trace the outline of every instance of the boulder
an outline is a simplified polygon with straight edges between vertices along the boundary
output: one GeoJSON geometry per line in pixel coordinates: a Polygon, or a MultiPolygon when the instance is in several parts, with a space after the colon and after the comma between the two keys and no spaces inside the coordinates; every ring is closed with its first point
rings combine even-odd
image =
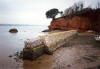
{"type": "Polygon", "coordinates": [[[8,31],[12,33],[17,33],[18,31],[16,28],[12,28],[8,31]]]}
{"type": "Polygon", "coordinates": [[[96,41],[100,41],[100,36],[99,35],[94,37],[96,41]]]}
{"type": "Polygon", "coordinates": [[[29,48],[24,48],[23,51],[23,59],[24,59],[28,60],[26,59],[30,60],[34,60],[38,57],[42,55],[44,52],[44,45],[41,45],[37,46],[34,48],[33,48],[29,47],[31,48],[27,47],[29,48]]]}
{"type": "Polygon", "coordinates": [[[41,32],[51,32],[51,30],[47,29],[46,29],[41,32]]]}
{"type": "Polygon", "coordinates": [[[44,45],[43,40],[39,37],[37,37],[33,39],[29,39],[24,42],[25,46],[23,50],[23,59],[34,60],[35,59],[44,53],[44,45]]]}

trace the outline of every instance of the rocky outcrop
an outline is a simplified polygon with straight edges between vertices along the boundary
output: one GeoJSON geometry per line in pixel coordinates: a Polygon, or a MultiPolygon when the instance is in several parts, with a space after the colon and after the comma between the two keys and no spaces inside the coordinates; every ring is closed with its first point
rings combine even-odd
{"type": "Polygon", "coordinates": [[[50,26],[49,27],[50,30],[60,29],[61,30],[77,30],[81,32],[83,32],[89,29],[89,26],[91,22],[90,22],[88,18],[75,16],[76,17],[74,17],[71,19],[67,19],[67,20],[63,18],[59,18],[51,22],[50,26]]]}
{"type": "Polygon", "coordinates": [[[98,10],[89,10],[82,12],[79,14],[74,15],[70,17],[65,16],[67,17],[61,17],[56,19],[50,22],[52,23],[49,25],[49,29],[52,30],[57,30],[55,29],[64,30],[78,30],[79,32],[83,32],[88,30],[92,30],[98,32],[100,32],[100,9],[96,9],[98,10]]]}
{"type": "Polygon", "coordinates": [[[18,31],[16,28],[12,28],[8,31],[12,33],[17,33],[18,31]]]}

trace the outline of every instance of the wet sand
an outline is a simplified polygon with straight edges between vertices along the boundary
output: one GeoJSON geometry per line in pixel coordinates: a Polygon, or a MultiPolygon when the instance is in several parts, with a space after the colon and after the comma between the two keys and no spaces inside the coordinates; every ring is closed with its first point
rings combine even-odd
{"type": "Polygon", "coordinates": [[[100,42],[95,41],[93,37],[93,35],[83,34],[79,34],[78,37],[77,37],[71,41],[61,48],[60,48],[56,51],[55,51],[53,55],[49,55],[45,54],[41,56],[35,60],[33,61],[29,61],[25,60],[23,61],[23,65],[24,69],[100,69],[100,42]]]}

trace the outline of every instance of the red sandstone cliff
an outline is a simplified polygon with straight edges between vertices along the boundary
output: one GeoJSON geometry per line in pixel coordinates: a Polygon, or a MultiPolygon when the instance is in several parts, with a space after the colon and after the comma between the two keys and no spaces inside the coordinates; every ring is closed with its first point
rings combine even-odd
{"type": "Polygon", "coordinates": [[[93,30],[97,32],[100,32],[100,9],[97,10],[93,11],[95,10],[87,11],[86,12],[79,14],[77,17],[76,15],[70,18],[66,18],[68,19],[62,17],[58,18],[55,20],[51,21],[51,23],[49,27],[50,30],[60,29],[61,30],[78,30],[79,32],[83,32],[89,30],[93,30]]]}

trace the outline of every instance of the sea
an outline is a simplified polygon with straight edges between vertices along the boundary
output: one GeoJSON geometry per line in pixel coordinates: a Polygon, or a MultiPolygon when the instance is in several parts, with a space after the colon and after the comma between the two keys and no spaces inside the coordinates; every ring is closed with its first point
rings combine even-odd
{"type": "Polygon", "coordinates": [[[23,50],[24,46],[24,41],[28,39],[32,39],[33,37],[33,39],[39,36],[39,35],[43,35],[47,33],[42,32],[43,30],[48,29],[48,26],[46,25],[28,25],[14,24],[0,24],[0,69],[24,69],[23,62],[24,61],[18,62],[15,61],[17,60],[13,60],[17,58],[12,58],[8,56],[11,55],[17,52],[19,52],[23,50]],[[11,33],[8,31],[12,28],[15,28],[19,31],[16,33],[11,33]]]}

